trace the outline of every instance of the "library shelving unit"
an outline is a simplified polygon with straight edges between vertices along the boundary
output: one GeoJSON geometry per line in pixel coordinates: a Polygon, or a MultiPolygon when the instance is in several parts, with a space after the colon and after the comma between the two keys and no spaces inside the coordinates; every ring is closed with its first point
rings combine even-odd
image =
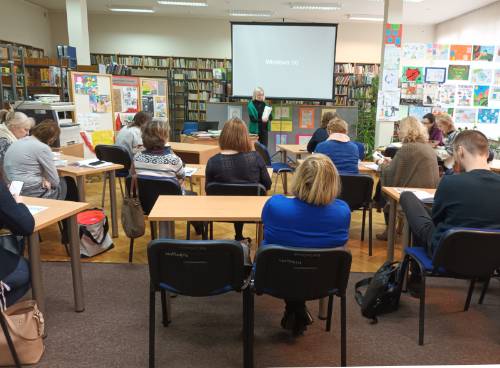
{"type": "Polygon", "coordinates": [[[188,91],[187,82],[183,80],[175,80],[170,78],[169,92],[170,116],[170,123],[174,141],[180,141],[180,135],[183,128],[184,122],[187,118],[188,114],[188,99],[187,101],[188,91]]]}
{"type": "Polygon", "coordinates": [[[228,100],[228,83],[230,86],[231,68],[231,61],[226,59],[209,58],[177,57],[144,55],[100,54],[92,53],[91,58],[91,64],[117,64],[111,69],[118,74],[123,70],[156,70],[167,71],[173,87],[181,87],[185,94],[187,113],[184,117],[185,120],[206,121],[206,108],[207,102],[223,102],[228,100]]]}
{"type": "Polygon", "coordinates": [[[15,101],[24,99],[28,96],[26,81],[24,59],[25,59],[26,51],[23,46],[2,43],[0,46],[0,100],[2,105],[6,102],[15,102],[15,101]]]}
{"type": "Polygon", "coordinates": [[[377,76],[379,72],[379,64],[357,63],[336,63],[334,75],[335,79],[335,106],[357,106],[363,98],[370,98],[372,82],[373,78],[377,76]]]}
{"type": "Polygon", "coordinates": [[[63,102],[69,97],[67,82],[67,73],[69,69],[69,62],[67,58],[60,57],[56,58],[42,57],[40,58],[25,58],[25,69],[27,84],[27,90],[29,95],[38,94],[44,94],[48,93],[53,94],[58,94],[63,102]]]}

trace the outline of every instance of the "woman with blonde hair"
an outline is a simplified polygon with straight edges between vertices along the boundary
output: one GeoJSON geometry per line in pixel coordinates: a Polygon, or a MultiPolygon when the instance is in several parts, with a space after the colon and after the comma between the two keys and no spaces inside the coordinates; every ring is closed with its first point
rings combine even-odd
{"type": "MultiPolygon", "coordinates": [[[[400,187],[429,188],[436,188],[439,181],[439,173],[437,157],[435,152],[428,142],[429,137],[427,129],[420,121],[414,117],[410,116],[401,121],[398,134],[402,145],[392,160],[386,159],[377,161],[381,166],[381,186],[400,187]]],[[[376,235],[377,239],[382,240],[387,240],[387,229],[382,233],[376,235]]],[[[386,205],[384,212],[387,225],[388,219],[388,206],[386,205]]]]}
{"type": "Polygon", "coordinates": [[[3,160],[6,152],[10,145],[20,139],[28,135],[30,130],[34,124],[34,120],[30,118],[21,112],[9,112],[6,110],[2,110],[5,120],[3,124],[0,124],[0,170],[3,166],[3,160]]]}
{"type": "Polygon", "coordinates": [[[267,118],[263,115],[265,107],[270,106],[265,103],[265,95],[264,91],[261,87],[257,87],[254,91],[252,100],[249,102],[247,107],[250,120],[249,129],[250,133],[259,135],[259,142],[267,147],[268,145],[268,127],[269,123],[272,119],[272,112],[267,118]]]}
{"type": "MultiPolygon", "coordinates": [[[[224,125],[219,140],[219,144],[221,152],[210,158],[207,163],[206,170],[206,185],[214,182],[232,184],[262,184],[268,191],[272,184],[272,182],[263,159],[257,152],[253,150],[249,137],[248,130],[245,123],[238,118],[234,118],[227,121],[224,125]]],[[[243,222],[234,222],[235,234],[235,240],[246,240],[248,243],[250,239],[243,236],[243,222]]]]}
{"type": "MultiPolygon", "coordinates": [[[[345,246],[348,240],[351,215],[350,207],[343,201],[336,198],[341,192],[341,180],[336,168],[330,159],[322,154],[315,154],[306,158],[295,172],[292,185],[293,199],[282,195],[272,196],[265,204],[262,214],[262,221],[264,225],[264,234],[263,245],[274,244],[291,247],[314,248],[332,248],[345,246]]],[[[305,301],[285,300],[286,304],[285,313],[281,322],[283,328],[292,330],[295,335],[300,335],[305,331],[308,324],[312,323],[312,319],[305,305],[305,301]]]]}

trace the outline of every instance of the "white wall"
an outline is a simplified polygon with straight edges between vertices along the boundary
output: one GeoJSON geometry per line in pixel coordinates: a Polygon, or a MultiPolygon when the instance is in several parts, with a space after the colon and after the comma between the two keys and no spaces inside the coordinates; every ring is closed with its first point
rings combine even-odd
{"type": "MultiPolygon", "coordinates": [[[[230,25],[228,21],[217,19],[177,18],[150,16],[89,14],[88,20],[89,26],[91,52],[102,53],[114,53],[148,55],[159,55],[195,57],[231,58],[231,42],[230,25]]],[[[347,22],[339,25],[336,61],[341,62],[356,62],[379,63],[382,38],[382,23],[369,23],[347,22]]],[[[432,42],[434,38],[434,26],[407,26],[404,30],[404,42],[432,42]]],[[[53,43],[67,43],[66,17],[64,13],[50,13],[53,38],[53,43]]],[[[321,46],[320,40],[313,46],[321,46]]]]}
{"type": "Polygon", "coordinates": [[[44,49],[46,53],[51,54],[53,50],[48,13],[44,8],[22,0],[1,0],[2,11],[0,13],[0,39],[5,41],[16,42],[44,49]]]}
{"type": "Polygon", "coordinates": [[[445,44],[450,43],[463,43],[488,45],[486,44],[497,45],[500,41],[500,1],[448,21],[441,23],[436,26],[436,42],[445,44]]]}

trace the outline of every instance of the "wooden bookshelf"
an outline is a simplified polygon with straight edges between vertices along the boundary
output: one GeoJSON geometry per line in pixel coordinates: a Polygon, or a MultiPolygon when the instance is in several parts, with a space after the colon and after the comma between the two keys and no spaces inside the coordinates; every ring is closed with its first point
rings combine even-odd
{"type": "Polygon", "coordinates": [[[369,99],[371,91],[372,81],[379,73],[379,64],[359,63],[335,63],[335,73],[334,71],[335,85],[334,89],[335,95],[335,106],[357,106],[360,100],[369,99]]]}

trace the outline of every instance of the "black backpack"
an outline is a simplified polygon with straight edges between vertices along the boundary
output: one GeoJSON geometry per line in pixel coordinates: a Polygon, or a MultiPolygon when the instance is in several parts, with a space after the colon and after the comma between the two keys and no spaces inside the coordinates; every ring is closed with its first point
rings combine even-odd
{"type": "Polygon", "coordinates": [[[360,306],[362,315],[367,318],[372,319],[372,323],[378,323],[377,316],[383,314],[392,312],[398,310],[402,286],[403,275],[402,275],[400,262],[385,262],[377,271],[374,276],[361,280],[355,284],[355,299],[360,306]],[[363,295],[359,289],[367,285],[366,291],[363,295]]]}

